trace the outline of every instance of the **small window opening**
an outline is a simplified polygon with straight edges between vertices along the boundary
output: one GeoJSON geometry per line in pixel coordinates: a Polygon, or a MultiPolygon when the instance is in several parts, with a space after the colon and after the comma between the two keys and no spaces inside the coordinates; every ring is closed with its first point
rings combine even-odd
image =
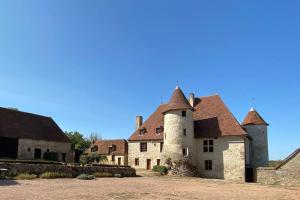
{"type": "Polygon", "coordinates": [[[212,169],[212,160],[205,160],[205,170],[207,170],[211,171],[212,169]]]}
{"type": "Polygon", "coordinates": [[[186,111],[182,111],[182,117],[186,117],[186,111]]]}

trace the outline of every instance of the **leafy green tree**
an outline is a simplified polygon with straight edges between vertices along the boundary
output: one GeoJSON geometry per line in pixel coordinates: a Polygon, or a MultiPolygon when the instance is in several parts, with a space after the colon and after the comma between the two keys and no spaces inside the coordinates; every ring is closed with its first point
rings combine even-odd
{"type": "Polygon", "coordinates": [[[65,131],[65,133],[69,138],[71,141],[71,146],[72,150],[79,150],[84,151],[88,148],[90,147],[91,143],[92,142],[88,139],[84,138],[84,136],[80,133],[77,131],[72,132],[71,130],[71,132],[65,131]]]}
{"type": "Polygon", "coordinates": [[[92,153],[85,155],[81,155],[80,158],[80,163],[83,164],[90,164],[96,162],[98,163],[102,161],[107,161],[107,157],[103,155],[100,155],[96,153],[92,153]]]}

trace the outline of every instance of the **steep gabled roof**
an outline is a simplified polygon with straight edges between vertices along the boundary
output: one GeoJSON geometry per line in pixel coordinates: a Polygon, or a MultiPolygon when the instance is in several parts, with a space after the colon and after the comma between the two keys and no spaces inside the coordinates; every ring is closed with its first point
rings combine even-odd
{"type": "Polygon", "coordinates": [[[188,109],[193,109],[193,108],[188,101],[185,96],[181,89],[177,86],[173,93],[171,98],[169,102],[168,102],[166,107],[164,111],[163,111],[164,113],[171,110],[188,109]]]}
{"type": "Polygon", "coordinates": [[[102,155],[108,155],[109,151],[109,147],[112,147],[114,144],[116,148],[116,150],[111,152],[111,154],[116,155],[123,155],[128,154],[128,142],[124,139],[117,139],[115,140],[98,140],[94,142],[89,149],[87,149],[85,153],[91,153],[91,147],[92,149],[95,145],[98,146],[98,151],[95,152],[98,153],[102,155]]]}
{"type": "Polygon", "coordinates": [[[156,128],[158,128],[161,126],[163,126],[164,117],[162,113],[165,109],[167,105],[168,104],[163,104],[159,106],[154,113],[152,113],[150,117],[142,124],[140,128],[133,133],[129,139],[129,141],[133,141],[152,140],[163,140],[163,133],[157,134],[156,132],[156,128]],[[139,133],[141,129],[142,129],[145,128],[146,130],[146,132],[144,134],[140,135],[139,133]]]}
{"type": "Polygon", "coordinates": [[[30,139],[37,140],[52,141],[69,143],[70,141],[69,139],[54,121],[52,118],[34,114],[4,108],[0,108],[0,137],[30,139]]]}
{"type": "MultiPolygon", "coordinates": [[[[220,95],[214,95],[205,97],[197,98],[196,99],[193,115],[194,120],[195,138],[215,137],[228,136],[245,136],[246,132],[242,128],[239,123],[228,109],[219,96],[220,95]]],[[[157,134],[155,129],[163,125],[164,117],[161,111],[164,111],[167,104],[159,106],[157,110],[146,120],[138,130],[133,133],[129,139],[129,141],[155,140],[163,140],[163,133],[157,134]],[[139,130],[143,128],[146,128],[146,133],[142,135],[139,135],[139,130]]]]}
{"type": "Polygon", "coordinates": [[[242,125],[269,125],[259,114],[254,108],[251,108],[247,115],[243,121],[242,125]]]}
{"type": "Polygon", "coordinates": [[[198,138],[212,137],[229,136],[243,136],[247,134],[242,128],[239,123],[221,99],[219,95],[213,95],[205,97],[196,98],[196,104],[194,107],[195,111],[193,112],[194,126],[195,137],[198,138]]]}

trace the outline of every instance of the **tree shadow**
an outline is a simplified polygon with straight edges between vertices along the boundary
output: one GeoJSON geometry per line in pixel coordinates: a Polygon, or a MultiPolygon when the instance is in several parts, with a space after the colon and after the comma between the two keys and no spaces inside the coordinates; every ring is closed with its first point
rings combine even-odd
{"type": "Polygon", "coordinates": [[[8,179],[0,179],[0,187],[3,186],[20,185],[19,184],[17,181],[8,179]]]}

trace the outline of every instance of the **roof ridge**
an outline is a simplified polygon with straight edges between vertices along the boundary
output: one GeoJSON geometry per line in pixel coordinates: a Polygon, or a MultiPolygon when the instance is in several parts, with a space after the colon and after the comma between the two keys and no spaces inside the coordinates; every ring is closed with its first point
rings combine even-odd
{"type": "Polygon", "coordinates": [[[52,117],[38,114],[33,113],[29,112],[28,112],[17,110],[9,109],[11,108],[0,107],[0,109],[6,110],[7,111],[16,112],[22,114],[31,115],[41,117],[48,118],[52,119],[52,117]]]}
{"type": "Polygon", "coordinates": [[[200,97],[200,96],[194,98],[201,98],[199,99],[203,98],[214,97],[214,96],[218,97],[216,96],[220,97],[221,96],[217,93],[214,94],[203,96],[200,97]]]}

